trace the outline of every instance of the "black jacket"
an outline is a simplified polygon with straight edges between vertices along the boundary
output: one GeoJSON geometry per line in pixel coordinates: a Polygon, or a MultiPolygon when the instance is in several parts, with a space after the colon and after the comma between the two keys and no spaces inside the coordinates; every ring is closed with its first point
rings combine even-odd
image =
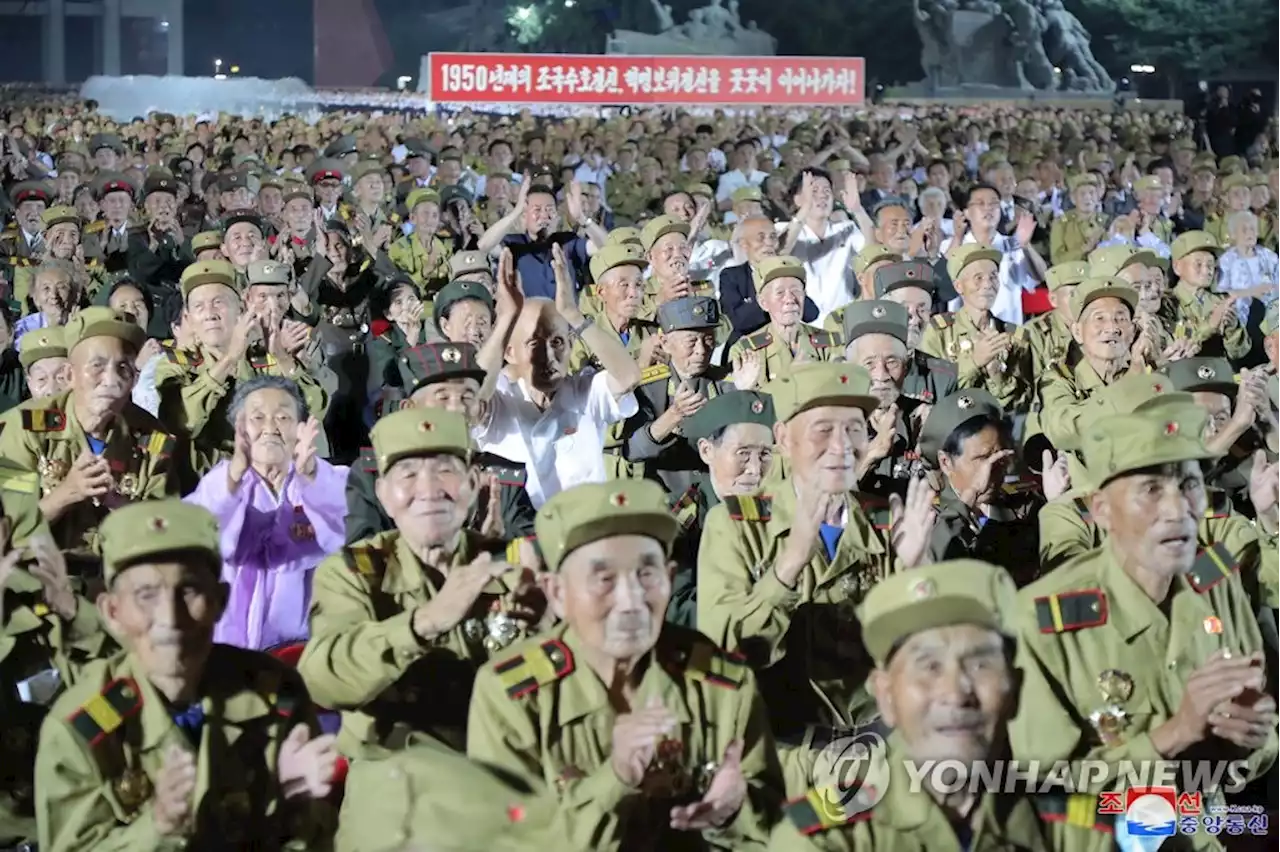
{"type": "MultiPolygon", "coordinates": [[[[765,326],[768,322],[768,316],[756,301],[756,289],[749,263],[744,263],[724,268],[720,275],[720,305],[723,313],[729,317],[733,330],[726,344],[726,353],[736,340],[765,326]]],[[[811,323],[817,319],[819,312],[815,303],[806,296],[802,316],[802,321],[811,323]]]]}

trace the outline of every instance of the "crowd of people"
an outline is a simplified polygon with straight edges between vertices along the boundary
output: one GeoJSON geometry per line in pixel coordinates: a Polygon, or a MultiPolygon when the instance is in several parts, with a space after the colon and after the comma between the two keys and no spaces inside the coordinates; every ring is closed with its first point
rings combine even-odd
{"type": "Polygon", "coordinates": [[[1203,805],[1161,848],[1212,850],[1267,832],[1275,801],[1280,510],[1277,504],[1277,178],[1273,126],[1243,155],[1216,153],[1180,113],[991,107],[708,114],[649,108],[593,117],[339,112],[316,121],[158,114],[115,122],[84,102],[0,103],[0,345],[0,850],[217,850],[1148,849],[1100,795],[1142,785],[1124,767],[1234,762],[1235,779],[1177,781],[1203,805]],[[908,767],[944,760],[969,769],[1007,759],[1086,770],[1087,782],[995,791],[920,780],[908,767]]]}

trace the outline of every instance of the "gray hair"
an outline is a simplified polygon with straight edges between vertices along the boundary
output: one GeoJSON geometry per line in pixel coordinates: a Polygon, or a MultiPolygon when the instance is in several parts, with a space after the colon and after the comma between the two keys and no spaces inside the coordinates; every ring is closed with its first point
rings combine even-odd
{"type": "Polygon", "coordinates": [[[945,206],[947,202],[947,195],[941,188],[934,186],[929,186],[918,194],[916,201],[918,207],[922,212],[924,204],[927,199],[936,198],[945,206]]]}
{"type": "Polygon", "coordinates": [[[1236,211],[1228,215],[1226,220],[1227,232],[1230,233],[1235,231],[1239,224],[1247,220],[1257,224],[1257,218],[1255,214],[1248,210],[1236,211]]]}
{"type": "MultiPolygon", "coordinates": [[[[907,344],[898,338],[886,332],[874,332],[871,334],[882,334],[887,337],[892,341],[894,354],[901,358],[905,361],[908,354],[907,344]]],[[[851,355],[856,359],[858,350],[858,342],[871,335],[860,335],[849,342],[846,346],[846,359],[851,355]]]]}
{"type": "Polygon", "coordinates": [[[246,382],[238,383],[228,410],[228,418],[233,428],[249,396],[258,391],[266,389],[273,389],[283,391],[293,399],[297,409],[298,419],[300,423],[308,419],[309,411],[305,400],[296,382],[285,377],[270,375],[260,375],[246,382]]]}
{"type": "Polygon", "coordinates": [[[67,260],[58,258],[48,258],[41,263],[35,270],[35,276],[52,271],[64,274],[74,282],[76,270],[73,263],[67,260]]]}

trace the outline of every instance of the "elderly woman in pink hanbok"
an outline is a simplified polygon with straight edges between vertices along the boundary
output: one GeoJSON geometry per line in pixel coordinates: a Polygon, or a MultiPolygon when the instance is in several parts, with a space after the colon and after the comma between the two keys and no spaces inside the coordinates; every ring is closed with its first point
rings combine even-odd
{"type": "Polygon", "coordinates": [[[234,456],[217,464],[185,500],[209,509],[218,519],[221,531],[222,579],[229,587],[229,603],[214,632],[218,642],[259,650],[307,638],[312,571],[321,559],[344,545],[346,467],[334,466],[315,455],[321,425],[309,415],[300,391],[292,380],[273,376],[261,376],[238,386],[228,413],[235,427],[234,456]]]}

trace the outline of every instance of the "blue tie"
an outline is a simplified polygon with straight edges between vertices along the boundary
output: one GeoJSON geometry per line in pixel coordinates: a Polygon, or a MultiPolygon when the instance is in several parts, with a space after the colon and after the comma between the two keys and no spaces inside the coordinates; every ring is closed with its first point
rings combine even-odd
{"type": "Polygon", "coordinates": [[[630,330],[625,330],[619,333],[620,338],[624,345],[628,345],[630,337],[630,330]]]}
{"type": "Polygon", "coordinates": [[[106,442],[91,436],[86,436],[91,452],[95,455],[101,455],[105,450],[106,446],[106,442]]]}
{"type": "Polygon", "coordinates": [[[843,527],[822,523],[820,526],[820,535],[823,542],[828,560],[833,560],[839,540],[843,532],[843,527]]]}
{"type": "Polygon", "coordinates": [[[205,716],[205,712],[201,704],[195,703],[180,711],[171,711],[171,715],[176,725],[187,735],[188,739],[194,743],[199,742],[205,716]]]}

